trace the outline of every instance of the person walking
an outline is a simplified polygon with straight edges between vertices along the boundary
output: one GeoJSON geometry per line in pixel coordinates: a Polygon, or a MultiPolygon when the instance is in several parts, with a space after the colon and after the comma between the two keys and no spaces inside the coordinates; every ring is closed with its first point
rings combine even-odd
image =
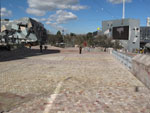
{"type": "Polygon", "coordinates": [[[79,54],[83,53],[82,52],[82,46],[80,46],[79,49],[79,54]]]}
{"type": "Polygon", "coordinates": [[[40,52],[42,52],[43,47],[41,43],[40,46],[40,52]]]}

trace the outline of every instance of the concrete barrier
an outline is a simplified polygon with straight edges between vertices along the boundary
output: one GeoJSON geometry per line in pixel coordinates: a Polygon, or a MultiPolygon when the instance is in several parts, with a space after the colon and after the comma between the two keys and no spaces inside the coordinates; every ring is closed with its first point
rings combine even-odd
{"type": "Polygon", "coordinates": [[[113,50],[113,48],[108,48],[108,53],[111,54],[112,54],[113,50]]]}
{"type": "Polygon", "coordinates": [[[129,55],[128,57],[127,55],[114,50],[113,49],[112,54],[116,59],[117,59],[123,64],[130,70],[131,70],[132,66],[132,59],[129,55]]]}
{"type": "Polygon", "coordinates": [[[133,56],[132,63],[132,72],[142,83],[143,81],[143,85],[144,83],[149,89],[150,87],[150,56],[148,55],[144,55],[140,54],[138,55],[134,57],[133,56]]]}
{"type": "Polygon", "coordinates": [[[130,71],[146,86],[150,89],[150,55],[139,54],[134,57],[133,58],[126,55],[117,51],[114,51],[113,49],[112,53],[113,57],[114,55],[116,59],[117,59],[129,69],[129,71],[130,71]]]}

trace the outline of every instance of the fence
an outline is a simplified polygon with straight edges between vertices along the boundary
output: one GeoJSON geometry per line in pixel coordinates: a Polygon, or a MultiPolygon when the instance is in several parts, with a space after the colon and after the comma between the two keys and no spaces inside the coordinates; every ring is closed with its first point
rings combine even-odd
{"type": "Polygon", "coordinates": [[[114,57],[115,55],[115,59],[116,58],[122,63],[130,70],[131,70],[132,66],[132,57],[130,57],[124,54],[113,50],[112,53],[114,57]]]}

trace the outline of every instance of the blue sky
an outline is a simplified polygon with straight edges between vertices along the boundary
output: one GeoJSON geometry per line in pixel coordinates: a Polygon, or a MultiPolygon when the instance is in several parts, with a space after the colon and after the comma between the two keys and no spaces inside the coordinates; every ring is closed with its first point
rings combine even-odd
{"type": "MultiPolygon", "coordinates": [[[[95,31],[97,30],[97,27],[102,27],[100,23],[104,20],[121,19],[122,17],[122,5],[121,0],[1,0],[1,9],[2,13],[1,14],[3,18],[8,18],[12,20],[17,19],[24,17],[30,17],[35,19],[43,23],[48,30],[50,30],[50,32],[55,33],[59,30],[65,29],[65,32],[68,33],[72,32],[75,33],[82,34],[95,31]]],[[[149,3],[150,5],[150,0],[126,0],[126,12],[125,16],[126,18],[130,18],[139,19],[141,24],[141,26],[146,26],[146,18],[150,16],[150,10],[149,3]]]]}

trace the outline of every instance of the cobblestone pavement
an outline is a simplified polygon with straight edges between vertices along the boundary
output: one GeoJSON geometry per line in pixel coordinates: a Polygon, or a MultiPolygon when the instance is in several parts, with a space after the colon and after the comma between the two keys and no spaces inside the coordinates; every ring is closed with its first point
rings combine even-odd
{"type": "MultiPolygon", "coordinates": [[[[83,52],[83,54],[78,54],[78,49],[60,49],[61,53],[45,54],[41,54],[34,56],[30,57],[26,57],[22,59],[0,62],[0,93],[9,93],[19,95],[25,97],[32,97],[27,101],[22,104],[7,111],[7,112],[12,113],[150,113],[150,90],[148,89],[138,80],[121,64],[112,56],[110,54],[102,52],[83,52]],[[138,86],[138,91],[134,90],[138,86]]],[[[4,102],[0,102],[1,106],[4,102]]]]}

